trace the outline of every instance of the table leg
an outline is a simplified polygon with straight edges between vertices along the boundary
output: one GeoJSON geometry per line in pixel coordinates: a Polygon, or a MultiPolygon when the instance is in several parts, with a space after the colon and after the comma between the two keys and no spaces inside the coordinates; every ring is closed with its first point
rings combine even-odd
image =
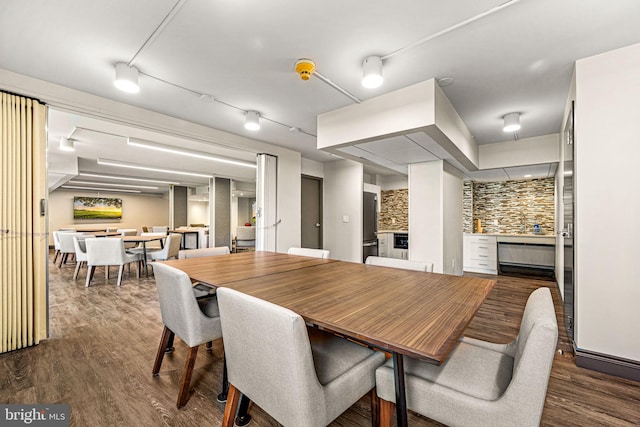
{"type": "Polygon", "coordinates": [[[396,409],[397,423],[398,427],[408,427],[408,422],[406,400],[406,395],[404,371],[404,364],[403,355],[393,351],[392,358],[393,356],[394,375],[396,402],[396,409]]]}
{"type": "Polygon", "coordinates": [[[143,261],[145,268],[145,272],[147,279],[148,277],[148,271],[147,256],[146,245],[146,241],[142,241],[143,249],[143,261]]]}
{"type": "Polygon", "coordinates": [[[197,232],[195,233],[196,237],[196,249],[199,249],[199,232],[197,232]]]}

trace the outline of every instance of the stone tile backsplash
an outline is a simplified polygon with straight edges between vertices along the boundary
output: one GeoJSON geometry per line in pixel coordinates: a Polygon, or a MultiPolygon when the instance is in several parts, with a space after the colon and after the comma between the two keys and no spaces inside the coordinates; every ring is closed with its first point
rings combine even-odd
{"type": "Polygon", "coordinates": [[[542,234],[554,234],[555,184],[553,178],[480,183],[465,182],[463,193],[463,226],[464,232],[477,232],[477,220],[480,220],[484,233],[532,233],[535,223],[540,226],[542,234]]]}
{"type": "Polygon", "coordinates": [[[381,209],[378,221],[378,230],[408,230],[408,189],[401,189],[399,190],[395,190],[381,191],[381,209]]]}

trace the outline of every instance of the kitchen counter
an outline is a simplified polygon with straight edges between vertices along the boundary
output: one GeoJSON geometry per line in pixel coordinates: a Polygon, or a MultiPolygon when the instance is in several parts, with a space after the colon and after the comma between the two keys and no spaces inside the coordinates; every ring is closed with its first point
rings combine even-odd
{"type": "Polygon", "coordinates": [[[380,230],[379,229],[378,234],[385,233],[403,233],[407,234],[408,232],[408,230],[380,230]]]}
{"type": "Polygon", "coordinates": [[[485,236],[496,236],[498,243],[502,242],[507,243],[526,243],[543,245],[544,244],[555,245],[556,241],[556,236],[553,234],[528,234],[494,233],[464,233],[468,235],[485,236]]]}

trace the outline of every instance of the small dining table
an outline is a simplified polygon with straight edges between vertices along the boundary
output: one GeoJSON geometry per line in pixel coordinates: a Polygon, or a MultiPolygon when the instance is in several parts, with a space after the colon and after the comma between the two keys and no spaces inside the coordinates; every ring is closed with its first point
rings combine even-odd
{"type": "Polygon", "coordinates": [[[175,230],[170,230],[167,232],[172,233],[181,234],[182,238],[181,239],[180,249],[186,249],[186,236],[189,234],[195,234],[196,245],[196,249],[199,248],[199,235],[200,230],[186,229],[173,229],[175,230]]]}
{"type": "Polygon", "coordinates": [[[110,237],[121,236],[121,232],[112,231],[114,232],[102,231],[97,231],[99,232],[94,232],[88,233],[90,232],[84,232],[84,233],[92,235],[97,238],[102,237],[110,237]]]}
{"type": "Polygon", "coordinates": [[[148,277],[147,251],[146,243],[154,241],[160,241],[161,248],[165,247],[164,246],[164,240],[167,236],[116,236],[122,239],[124,243],[141,243],[143,251],[143,262],[145,270],[146,277],[148,277]]]}
{"type": "Polygon", "coordinates": [[[444,361],[495,284],[495,280],[405,270],[340,261],[258,251],[210,257],[163,261],[167,264],[186,272],[192,280],[214,287],[228,287],[287,308],[297,313],[309,324],[390,353],[394,361],[394,377],[396,389],[396,406],[398,426],[407,426],[406,392],[404,382],[404,356],[415,358],[439,365],[444,361]]]}

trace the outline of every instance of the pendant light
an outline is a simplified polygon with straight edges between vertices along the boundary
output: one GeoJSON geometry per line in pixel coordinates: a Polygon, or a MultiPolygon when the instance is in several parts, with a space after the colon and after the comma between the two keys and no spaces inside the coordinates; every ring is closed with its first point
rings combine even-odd
{"type": "Polygon", "coordinates": [[[370,56],[365,58],[363,62],[363,72],[362,85],[367,88],[376,88],[381,86],[383,82],[382,69],[382,59],[378,56],[370,56]]]}
{"type": "Polygon", "coordinates": [[[520,122],[520,113],[515,112],[504,115],[504,123],[503,132],[514,132],[518,131],[521,127],[520,122]]]}
{"type": "Polygon", "coordinates": [[[260,116],[258,112],[254,111],[248,111],[246,112],[245,123],[245,129],[253,131],[256,131],[260,129],[260,124],[259,120],[260,116]]]}
{"type": "Polygon", "coordinates": [[[63,136],[61,137],[60,138],[59,145],[59,149],[63,151],[74,151],[74,141],[63,136]]]}
{"type": "Polygon", "coordinates": [[[125,63],[117,63],[115,67],[115,72],[116,74],[114,84],[117,88],[125,92],[130,93],[138,93],[140,89],[138,83],[139,77],[139,73],[138,69],[134,67],[130,67],[125,63]]]}

